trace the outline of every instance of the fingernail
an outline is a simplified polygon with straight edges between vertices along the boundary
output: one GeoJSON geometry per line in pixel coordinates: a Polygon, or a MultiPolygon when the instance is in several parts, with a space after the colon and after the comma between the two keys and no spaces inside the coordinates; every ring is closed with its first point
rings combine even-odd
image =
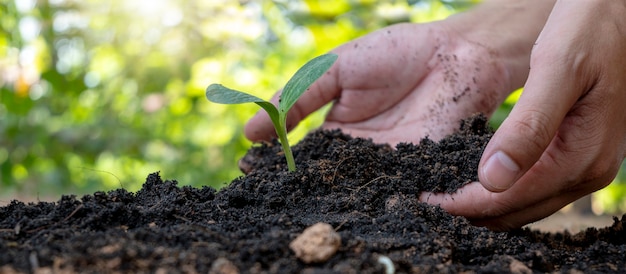
{"type": "Polygon", "coordinates": [[[481,170],[483,180],[487,180],[482,182],[487,185],[496,190],[506,190],[512,185],[517,177],[520,170],[519,166],[506,154],[502,151],[498,151],[489,158],[481,170]]]}

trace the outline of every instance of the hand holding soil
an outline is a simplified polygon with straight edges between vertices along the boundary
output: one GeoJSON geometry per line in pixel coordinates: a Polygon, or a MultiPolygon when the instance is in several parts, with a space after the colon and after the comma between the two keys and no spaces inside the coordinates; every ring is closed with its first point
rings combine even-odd
{"type": "MultiPolygon", "coordinates": [[[[501,230],[508,230],[548,216],[569,203],[610,183],[626,154],[626,113],[622,110],[626,102],[626,69],[622,64],[626,57],[626,8],[623,1],[616,1],[608,5],[590,2],[576,2],[534,1],[529,4],[516,1],[492,1],[445,20],[428,24],[401,24],[382,29],[332,50],[339,55],[338,61],[296,104],[288,119],[291,128],[307,115],[329,102],[333,105],[322,128],[339,128],[349,134],[395,145],[400,142],[415,142],[426,136],[436,140],[452,132],[460,119],[476,112],[491,114],[510,92],[524,85],[525,91],[508,118],[498,130],[484,152],[478,173],[480,184],[471,184],[455,194],[423,194],[421,200],[440,205],[452,214],[466,216],[478,224],[501,230]]],[[[246,128],[246,135],[254,141],[271,139],[273,132],[267,116],[260,114],[251,119],[246,128]]]]}
{"type": "Polygon", "coordinates": [[[605,4],[584,1],[580,2],[560,2],[556,4],[534,46],[530,59],[530,71],[522,96],[510,114],[495,134],[484,152],[479,169],[479,179],[483,187],[476,185],[468,186],[457,194],[430,196],[429,201],[440,205],[451,213],[468,217],[476,223],[499,229],[510,229],[548,216],[574,200],[608,185],[617,173],[626,153],[626,113],[623,108],[626,104],[626,67],[622,64],[626,57],[626,6],[623,1],[605,4]]]}

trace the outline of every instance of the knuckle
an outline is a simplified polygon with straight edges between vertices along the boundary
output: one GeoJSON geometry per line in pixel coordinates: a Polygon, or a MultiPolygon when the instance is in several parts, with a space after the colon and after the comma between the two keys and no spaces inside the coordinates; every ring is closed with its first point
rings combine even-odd
{"type": "Polygon", "coordinates": [[[528,111],[519,117],[524,117],[523,119],[515,120],[512,124],[515,133],[521,148],[530,152],[543,151],[550,141],[555,136],[551,129],[549,116],[539,111],[528,111]]]}

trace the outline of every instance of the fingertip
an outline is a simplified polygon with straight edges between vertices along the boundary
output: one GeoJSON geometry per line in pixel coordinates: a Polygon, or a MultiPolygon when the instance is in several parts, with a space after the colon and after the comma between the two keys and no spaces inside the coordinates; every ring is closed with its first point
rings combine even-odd
{"type": "Polygon", "coordinates": [[[422,192],[419,197],[419,201],[431,205],[440,207],[448,212],[452,214],[456,213],[455,199],[452,196],[456,194],[442,193],[422,192]]]}
{"type": "Polygon", "coordinates": [[[442,198],[439,196],[431,192],[422,192],[419,196],[419,201],[425,203],[433,205],[439,205],[441,202],[442,198]]]}
{"type": "Polygon", "coordinates": [[[492,192],[501,192],[510,188],[520,176],[521,170],[519,165],[505,152],[499,150],[488,157],[484,164],[480,166],[478,174],[480,183],[488,190],[492,192]]]}
{"type": "Polygon", "coordinates": [[[544,104],[546,100],[536,99],[546,94],[540,94],[533,97],[531,93],[525,93],[520,99],[507,118],[500,126],[491,139],[484,151],[479,167],[478,174],[480,183],[488,190],[492,192],[502,192],[512,187],[519,178],[534,165],[536,164],[552,141],[564,116],[562,106],[558,107],[544,104]]]}
{"type": "Polygon", "coordinates": [[[244,129],[244,134],[246,138],[253,142],[267,141],[271,141],[272,139],[277,137],[275,130],[272,125],[269,117],[266,113],[262,112],[258,112],[245,124],[244,129]]]}
{"type": "Polygon", "coordinates": [[[471,182],[451,194],[447,193],[438,193],[422,192],[419,197],[419,200],[428,204],[440,207],[452,215],[458,215],[470,218],[483,217],[490,214],[493,197],[492,193],[488,191],[478,182],[471,182]]]}

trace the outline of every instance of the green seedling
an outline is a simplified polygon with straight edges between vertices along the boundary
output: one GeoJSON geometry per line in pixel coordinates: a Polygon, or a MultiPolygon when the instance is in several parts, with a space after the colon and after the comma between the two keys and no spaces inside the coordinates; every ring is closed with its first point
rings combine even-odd
{"type": "Polygon", "coordinates": [[[274,126],[285,155],[287,162],[289,171],[295,171],[296,167],[292,152],[287,139],[286,118],[289,110],[303,93],[319,78],[330,68],[337,58],[337,54],[324,54],[309,61],[296,72],[284,87],[279,100],[278,108],[269,102],[252,95],[225,87],[220,84],[211,84],[206,90],[206,96],[208,100],[215,103],[228,104],[255,103],[264,109],[268,114],[274,126]]]}

